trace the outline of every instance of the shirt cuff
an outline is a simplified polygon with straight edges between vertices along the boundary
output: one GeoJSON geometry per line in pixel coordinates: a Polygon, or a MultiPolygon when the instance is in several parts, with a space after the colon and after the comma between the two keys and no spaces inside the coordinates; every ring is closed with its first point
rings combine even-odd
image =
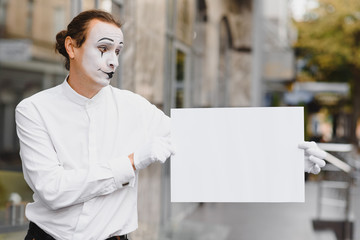
{"type": "Polygon", "coordinates": [[[121,156],[121,157],[114,159],[113,158],[111,162],[110,160],[110,165],[114,176],[116,187],[119,189],[128,186],[133,186],[134,184],[135,176],[135,172],[131,164],[130,159],[126,156],[121,156]]]}

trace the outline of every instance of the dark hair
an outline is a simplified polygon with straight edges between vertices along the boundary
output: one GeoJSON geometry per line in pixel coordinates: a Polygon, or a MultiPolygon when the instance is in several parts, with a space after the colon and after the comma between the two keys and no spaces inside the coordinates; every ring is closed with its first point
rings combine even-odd
{"type": "Polygon", "coordinates": [[[61,54],[65,57],[65,67],[68,71],[70,68],[70,63],[69,56],[65,48],[65,40],[67,36],[69,36],[76,41],[76,47],[81,47],[84,42],[85,42],[86,38],[87,30],[89,24],[91,20],[96,19],[104,22],[111,23],[121,28],[121,23],[116,20],[110,13],[100,10],[90,10],[79,13],[67,26],[67,30],[63,30],[56,34],[56,41],[55,50],[61,54]]]}

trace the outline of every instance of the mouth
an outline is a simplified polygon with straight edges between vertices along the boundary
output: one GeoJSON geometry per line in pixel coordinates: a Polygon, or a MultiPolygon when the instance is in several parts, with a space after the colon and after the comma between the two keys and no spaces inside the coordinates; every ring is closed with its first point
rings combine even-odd
{"type": "Polygon", "coordinates": [[[110,80],[113,76],[114,72],[105,72],[100,69],[99,68],[100,71],[108,75],[108,77],[110,80]]]}

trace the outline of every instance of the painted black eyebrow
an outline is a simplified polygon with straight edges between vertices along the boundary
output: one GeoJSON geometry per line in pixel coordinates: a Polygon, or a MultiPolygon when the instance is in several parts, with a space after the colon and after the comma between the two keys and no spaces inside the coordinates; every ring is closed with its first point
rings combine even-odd
{"type": "Polygon", "coordinates": [[[103,40],[108,40],[112,42],[113,42],[115,41],[109,38],[105,37],[103,38],[102,38],[99,40],[97,41],[99,42],[103,40]]]}

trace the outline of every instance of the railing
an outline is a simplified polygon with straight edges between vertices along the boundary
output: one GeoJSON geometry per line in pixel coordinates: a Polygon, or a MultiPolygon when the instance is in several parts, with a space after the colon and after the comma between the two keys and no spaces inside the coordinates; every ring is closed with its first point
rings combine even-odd
{"type": "Polygon", "coordinates": [[[5,213],[5,217],[4,221],[0,226],[0,233],[6,233],[19,231],[24,230],[28,227],[28,221],[25,216],[25,210],[26,202],[12,203],[14,202],[9,202],[6,204],[5,213]]]}
{"type": "Polygon", "coordinates": [[[32,196],[32,191],[27,185],[24,179],[22,172],[14,171],[0,170],[0,234],[7,233],[16,232],[24,230],[28,227],[28,221],[25,217],[25,206],[27,202],[31,200],[32,196]]]}
{"type": "Polygon", "coordinates": [[[351,205],[351,189],[353,185],[355,173],[354,168],[347,162],[342,160],[337,156],[340,155],[349,154],[352,150],[352,144],[331,144],[319,143],[318,146],[322,149],[328,152],[327,156],[325,160],[328,162],[327,166],[323,168],[319,183],[317,203],[317,215],[313,222],[314,227],[316,230],[327,229],[332,229],[335,233],[338,239],[339,240],[349,240],[353,239],[353,228],[354,230],[353,218],[350,207],[351,205]]]}

